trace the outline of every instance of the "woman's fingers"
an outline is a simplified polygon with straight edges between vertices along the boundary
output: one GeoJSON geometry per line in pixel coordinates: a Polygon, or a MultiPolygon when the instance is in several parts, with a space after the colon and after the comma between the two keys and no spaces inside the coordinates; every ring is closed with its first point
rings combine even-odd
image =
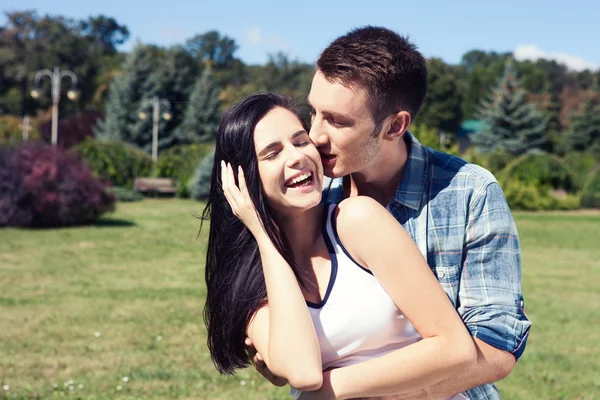
{"type": "MultiPolygon", "coordinates": [[[[223,161],[221,161],[221,172],[222,188],[227,201],[231,207],[233,212],[237,215],[237,203],[232,195],[231,190],[232,181],[229,175],[228,170],[227,164],[223,161]]],[[[235,183],[232,184],[235,185],[235,183]]]]}
{"type": "Polygon", "coordinates": [[[246,201],[250,201],[250,196],[247,187],[243,170],[242,169],[240,165],[238,168],[238,179],[240,191],[246,201]]]}
{"type": "Polygon", "coordinates": [[[228,185],[231,196],[238,206],[243,206],[243,198],[239,189],[235,182],[235,178],[233,168],[229,162],[227,165],[228,185]]]}

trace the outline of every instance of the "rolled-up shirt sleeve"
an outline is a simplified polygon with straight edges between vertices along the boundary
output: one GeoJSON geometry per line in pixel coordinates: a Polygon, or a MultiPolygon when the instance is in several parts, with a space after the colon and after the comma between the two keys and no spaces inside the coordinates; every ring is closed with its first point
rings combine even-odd
{"type": "Polygon", "coordinates": [[[471,203],[468,217],[465,241],[466,255],[463,260],[460,282],[458,311],[466,325],[471,335],[497,348],[512,353],[517,360],[523,353],[530,330],[531,323],[525,314],[521,285],[521,260],[519,240],[515,223],[501,188],[494,182],[488,184],[471,203]]]}

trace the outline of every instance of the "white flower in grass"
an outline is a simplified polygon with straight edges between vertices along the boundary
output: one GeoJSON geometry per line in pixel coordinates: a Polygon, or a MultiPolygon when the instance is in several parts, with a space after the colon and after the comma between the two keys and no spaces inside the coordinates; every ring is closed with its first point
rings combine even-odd
{"type": "Polygon", "coordinates": [[[101,336],[101,333],[99,332],[95,332],[94,335],[97,339],[98,338],[101,336]]]}
{"type": "Polygon", "coordinates": [[[70,391],[74,390],[74,386],[72,385],[70,385],[69,388],[70,391]]]}
{"type": "Polygon", "coordinates": [[[243,379],[241,382],[240,380],[240,385],[245,386],[246,384],[246,383],[243,379]]]}
{"type": "Polygon", "coordinates": [[[57,383],[53,383],[53,385],[52,385],[54,389],[57,389],[59,385],[57,383]]]}
{"type": "Polygon", "coordinates": [[[122,378],[123,382],[127,383],[129,380],[130,379],[126,376],[122,378]]]}
{"type": "Polygon", "coordinates": [[[84,385],[83,384],[79,384],[78,387],[79,389],[83,389],[84,387],[84,385]]]}
{"type": "Polygon", "coordinates": [[[120,391],[124,388],[120,385],[118,385],[116,388],[117,391],[120,391]]]}
{"type": "Polygon", "coordinates": [[[156,341],[161,341],[163,340],[163,336],[161,335],[159,335],[156,337],[156,341]]]}
{"type": "Polygon", "coordinates": [[[4,385],[3,388],[6,392],[7,391],[10,389],[10,386],[8,385],[4,385]]]}

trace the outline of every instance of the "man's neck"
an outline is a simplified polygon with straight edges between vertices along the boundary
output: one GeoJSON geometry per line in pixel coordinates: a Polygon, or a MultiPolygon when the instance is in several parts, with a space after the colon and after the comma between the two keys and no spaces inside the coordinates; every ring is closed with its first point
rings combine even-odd
{"type": "Polygon", "coordinates": [[[350,180],[346,179],[346,197],[350,197],[358,195],[362,195],[370,197],[374,199],[384,206],[387,206],[394,197],[403,177],[408,158],[407,144],[404,140],[400,140],[388,146],[384,146],[374,160],[363,170],[350,174],[350,180]]]}

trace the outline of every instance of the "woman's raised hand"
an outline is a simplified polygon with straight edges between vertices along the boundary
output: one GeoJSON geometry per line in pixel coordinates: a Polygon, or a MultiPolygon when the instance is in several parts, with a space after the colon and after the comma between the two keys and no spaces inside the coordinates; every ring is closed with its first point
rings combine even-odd
{"type": "Polygon", "coordinates": [[[238,166],[238,176],[239,188],[236,184],[233,169],[229,163],[221,162],[221,176],[223,192],[233,212],[246,226],[257,240],[259,235],[264,233],[264,227],[251,199],[247,188],[242,168],[238,166]]]}

